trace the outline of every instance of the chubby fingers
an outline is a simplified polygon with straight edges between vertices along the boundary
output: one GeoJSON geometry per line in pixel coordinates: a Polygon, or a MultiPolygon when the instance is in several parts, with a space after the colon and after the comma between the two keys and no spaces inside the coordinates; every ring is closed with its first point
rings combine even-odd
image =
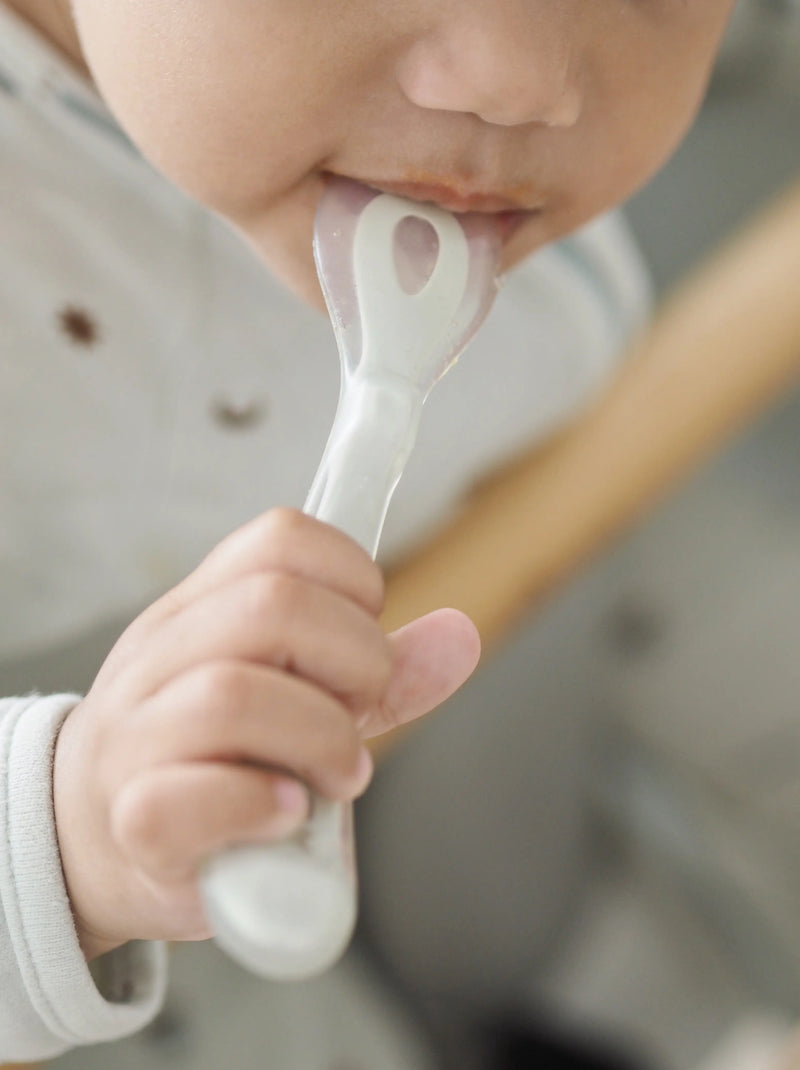
{"type": "Polygon", "coordinates": [[[363,792],[372,774],[372,764],[349,710],[335,698],[304,681],[272,669],[230,661],[215,661],[192,670],[168,683],[123,723],[116,724],[121,754],[130,754],[130,767],[120,775],[131,780],[144,768],[194,761],[222,761],[242,763],[289,772],[326,798],[348,800],[363,792]]]}
{"type": "Polygon", "coordinates": [[[194,876],[205,858],[234,843],[278,840],[291,835],[307,817],[309,808],[308,792],[299,782],[276,772],[221,762],[191,762],[150,768],[129,782],[115,799],[110,816],[111,836],[129,862],[160,883],[183,881],[194,876]]]}
{"type": "Polygon", "coordinates": [[[263,514],[225,538],[187,578],[141,613],[120,638],[101,669],[95,682],[101,687],[112,681],[147,649],[148,640],[157,640],[165,625],[215,592],[239,583],[242,590],[247,577],[268,582],[269,577],[284,577],[287,581],[296,580],[299,589],[303,584],[324,588],[359,607],[376,618],[384,605],[384,579],[380,569],[357,543],[336,529],[296,510],[279,508],[263,514]]]}
{"type": "Polygon", "coordinates": [[[137,657],[119,673],[115,684],[128,701],[141,701],[179,675],[211,661],[235,660],[268,666],[300,676],[347,702],[354,710],[377,703],[391,676],[391,648],[376,618],[352,600],[306,580],[279,573],[255,573],[213,590],[167,620],[141,644],[137,657]]]}
{"type": "Polygon", "coordinates": [[[162,620],[223,585],[249,575],[260,573],[278,573],[310,581],[336,592],[360,605],[373,616],[381,612],[384,598],[384,582],[381,570],[356,542],[340,531],[296,510],[285,508],[276,508],[258,517],[229,535],[212,550],[198,568],[147,611],[151,622],[162,620]]]}
{"type": "Polygon", "coordinates": [[[263,571],[218,588],[171,617],[140,646],[137,658],[119,672],[117,683],[129,701],[140,701],[178,675],[212,660],[241,660],[293,673],[339,696],[355,709],[376,703],[385,689],[391,672],[391,649],[376,618],[349,599],[303,579],[263,571]]]}

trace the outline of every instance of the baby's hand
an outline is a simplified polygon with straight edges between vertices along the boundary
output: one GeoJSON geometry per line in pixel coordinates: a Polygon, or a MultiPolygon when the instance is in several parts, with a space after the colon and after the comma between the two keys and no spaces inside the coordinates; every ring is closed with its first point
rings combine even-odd
{"type": "Polygon", "coordinates": [[[387,638],[378,623],[384,594],[381,571],[354,542],[327,525],[290,510],[274,510],[241,529],[220,544],[192,575],[145,611],[117,641],[87,696],[66,719],[57,743],[54,778],[55,814],[63,867],[82,948],[89,959],[131,939],[201,940],[211,935],[197,886],[202,860],[232,842],[279,840],[295,831],[308,814],[308,787],[332,800],[351,800],[366,789],[372,766],[361,740],[427,712],[459,687],[476,665],[480,645],[474,627],[462,614],[446,609],[422,618],[387,638]]]}

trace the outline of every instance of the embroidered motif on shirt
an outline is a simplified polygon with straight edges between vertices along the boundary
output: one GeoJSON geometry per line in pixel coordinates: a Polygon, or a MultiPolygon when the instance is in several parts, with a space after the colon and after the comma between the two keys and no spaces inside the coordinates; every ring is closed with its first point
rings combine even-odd
{"type": "Polygon", "coordinates": [[[218,398],[213,400],[210,407],[212,417],[217,425],[229,430],[247,430],[253,428],[262,422],[267,412],[267,407],[263,402],[255,401],[236,401],[225,398],[218,398]]]}
{"type": "Polygon", "coordinates": [[[58,312],[57,317],[59,328],[69,339],[73,344],[91,348],[100,340],[100,329],[98,323],[89,312],[82,308],[69,305],[58,312]]]}

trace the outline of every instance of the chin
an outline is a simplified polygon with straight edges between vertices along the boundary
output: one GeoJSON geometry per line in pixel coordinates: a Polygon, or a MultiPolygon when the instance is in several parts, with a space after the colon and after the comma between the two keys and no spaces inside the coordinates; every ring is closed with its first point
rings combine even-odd
{"type": "Polygon", "coordinates": [[[275,271],[271,264],[267,266],[276,278],[291,294],[316,310],[327,315],[326,305],[315,270],[312,274],[307,271],[275,271]]]}
{"type": "Polygon", "coordinates": [[[237,228],[245,239],[253,248],[273,278],[294,297],[316,310],[327,314],[326,306],[317,276],[310,244],[308,255],[287,254],[283,248],[266,247],[258,234],[241,228],[237,228]]]}
{"type": "Polygon", "coordinates": [[[542,213],[534,216],[528,221],[505,243],[502,254],[500,268],[501,274],[505,274],[554,239],[552,220],[546,214],[542,213]]]}

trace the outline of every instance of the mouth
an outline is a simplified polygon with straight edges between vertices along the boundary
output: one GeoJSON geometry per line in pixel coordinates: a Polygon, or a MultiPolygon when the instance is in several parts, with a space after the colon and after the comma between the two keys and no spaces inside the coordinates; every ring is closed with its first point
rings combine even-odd
{"type": "Polygon", "coordinates": [[[508,194],[465,189],[443,182],[427,182],[415,181],[403,182],[357,179],[361,184],[380,191],[420,202],[431,203],[455,214],[474,214],[491,217],[504,244],[529,220],[542,214],[544,206],[527,207],[521,198],[508,194]]]}
{"type": "Polygon", "coordinates": [[[525,213],[530,211],[517,200],[510,197],[488,192],[464,191],[442,183],[404,182],[368,182],[367,184],[382,191],[410,199],[433,203],[453,213],[477,213],[486,214],[525,213]]]}

